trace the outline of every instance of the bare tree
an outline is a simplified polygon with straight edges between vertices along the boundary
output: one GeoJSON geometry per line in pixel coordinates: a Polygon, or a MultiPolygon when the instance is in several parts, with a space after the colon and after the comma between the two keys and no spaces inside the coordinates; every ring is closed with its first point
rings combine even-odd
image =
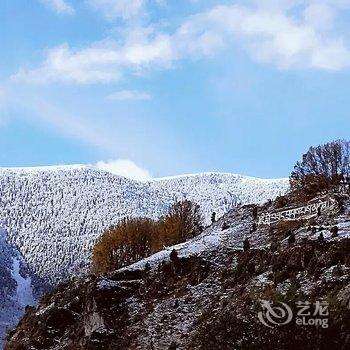
{"type": "Polygon", "coordinates": [[[305,155],[304,153],[302,160],[296,164],[290,178],[291,192],[297,197],[302,200],[310,199],[322,191],[326,191],[339,185],[341,181],[350,176],[350,141],[338,140],[315,147],[311,147],[305,155]]]}
{"type": "Polygon", "coordinates": [[[196,204],[188,200],[184,200],[175,203],[171,206],[167,215],[163,219],[165,244],[168,245],[174,244],[178,242],[183,242],[201,232],[202,228],[202,218],[199,205],[196,204]]]}
{"type": "Polygon", "coordinates": [[[124,219],[116,226],[105,232],[99,240],[94,246],[92,259],[93,261],[93,268],[95,272],[109,272],[132,263],[152,254],[155,248],[154,246],[154,238],[158,235],[156,223],[153,220],[145,218],[136,218],[132,219],[124,219]]]}

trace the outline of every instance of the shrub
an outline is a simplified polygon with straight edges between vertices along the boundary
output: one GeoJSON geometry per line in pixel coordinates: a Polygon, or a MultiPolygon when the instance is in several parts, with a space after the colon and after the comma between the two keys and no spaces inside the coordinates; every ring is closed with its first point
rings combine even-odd
{"type": "Polygon", "coordinates": [[[277,209],[285,207],[289,202],[289,200],[287,196],[278,196],[275,200],[275,208],[277,209]]]}
{"type": "Polygon", "coordinates": [[[253,207],[252,214],[254,219],[257,219],[258,215],[258,208],[256,205],[253,207]]]}
{"type": "Polygon", "coordinates": [[[175,249],[173,249],[170,254],[170,260],[173,262],[177,262],[179,260],[178,255],[175,249]]]}
{"type": "Polygon", "coordinates": [[[324,242],[325,238],[324,240],[324,236],[322,232],[321,232],[318,237],[318,241],[320,242],[324,242]]]}
{"type": "Polygon", "coordinates": [[[250,248],[250,243],[248,238],[245,238],[244,242],[243,240],[243,249],[244,251],[248,251],[250,248]]]}
{"type": "Polygon", "coordinates": [[[339,230],[338,226],[333,226],[335,227],[332,227],[330,231],[332,234],[331,238],[332,237],[333,238],[338,237],[338,234],[339,230]]]}
{"type": "Polygon", "coordinates": [[[133,263],[146,257],[160,250],[163,246],[177,244],[185,241],[201,232],[202,226],[202,218],[199,210],[199,206],[189,201],[185,200],[177,203],[170,207],[168,214],[164,217],[157,221],[146,218],[142,218],[124,219],[116,226],[106,231],[97,242],[93,249],[92,259],[94,272],[109,272],[133,263]]]}
{"type": "Polygon", "coordinates": [[[289,236],[296,231],[302,226],[302,222],[299,220],[288,220],[284,221],[281,221],[277,223],[273,226],[273,236],[280,239],[281,240],[289,236]]]}
{"type": "Polygon", "coordinates": [[[199,234],[202,230],[202,217],[200,213],[200,206],[188,200],[184,200],[176,203],[172,206],[170,208],[168,213],[165,217],[161,219],[160,224],[161,228],[160,229],[161,233],[159,236],[164,246],[165,245],[173,245],[180,242],[183,242],[199,234]]]}
{"type": "Polygon", "coordinates": [[[95,272],[109,272],[143,258],[151,254],[156,249],[155,245],[154,238],[157,233],[157,224],[152,220],[144,218],[138,218],[134,219],[125,219],[119,223],[116,227],[110,229],[101,237],[94,247],[93,252],[93,266],[95,272]]]}
{"type": "Polygon", "coordinates": [[[230,225],[226,223],[228,222],[224,222],[222,225],[222,231],[227,230],[229,227],[230,229],[230,225]]]}
{"type": "Polygon", "coordinates": [[[296,239],[295,238],[295,234],[291,233],[288,238],[288,243],[291,244],[295,243],[296,239]]]}

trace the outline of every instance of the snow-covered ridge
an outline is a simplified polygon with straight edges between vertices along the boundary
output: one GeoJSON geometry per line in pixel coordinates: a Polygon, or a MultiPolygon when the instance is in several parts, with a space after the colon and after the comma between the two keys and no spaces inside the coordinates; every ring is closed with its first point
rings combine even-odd
{"type": "Polygon", "coordinates": [[[265,181],[273,181],[288,180],[287,178],[275,179],[269,179],[259,178],[251,176],[233,173],[225,172],[202,172],[198,173],[192,173],[160,177],[154,178],[149,182],[155,182],[172,180],[176,180],[184,178],[198,177],[217,176],[223,176],[248,179],[254,180],[265,181]]]}
{"type": "Polygon", "coordinates": [[[149,183],[153,187],[159,188],[170,193],[175,197],[180,188],[183,194],[194,200],[191,196],[199,197],[206,196],[206,204],[212,205],[217,199],[225,197],[230,208],[218,206],[220,216],[227,212],[232,206],[238,203],[248,204],[249,203],[263,203],[268,199],[272,199],[281,194],[285,193],[289,185],[289,181],[287,178],[281,179],[263,179],[235,174],[207,172],[205,173],[193,174],[162,178],[155,179],[149,183]]]}
{"type": "Polygon", "coordinates": [[[25,175],[29,176],[36,173],[51,172],[49,173],[56,172],[68,172],[91,169],[91,170],[95,169],[97,172],[98,170],[99,169],[91,165],[79,164],[74,164],[72,165],[55,165],[47,166],[25,167],[0,167],[0,172],[3,173],[13,173],[25,175]]]}
{"type": "Polygon", "coordinates": [[[156,179],[146,183],[142,183],[119,176],[85,165],[28,168],[0,168],[0,225],[8,230],[10,242],[16,245],[35,274],[53,284],[68,277],[84,272],[89,265],[92,247],[97,238],[109,227],[125,217],[146,216],[156,218],[164,214],[170,204],[177,200],[185,198],[195,201],[201,206],[204,216],[209,220],[211,213],[215,211],[218,217],[239,203],[260,203],[284,193],[288,187],[288,179],[272,180],[265,180],[233,174],[208,173],[188,175],[165,179],[156,179]]]}

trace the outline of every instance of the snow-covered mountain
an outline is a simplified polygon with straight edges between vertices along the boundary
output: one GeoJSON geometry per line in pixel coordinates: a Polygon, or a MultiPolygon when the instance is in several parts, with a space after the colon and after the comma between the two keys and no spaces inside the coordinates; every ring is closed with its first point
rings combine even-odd
{"type": "MultiPolygon", "coordinates": [[[[337,205],[322,209],[320,213],[312,217],[306,213],[300,221],[286,221],[271,225],[257,225],[257,213],[274,213],[274,203],[258,207],[240,206],[232,210],[197,236],[184,243],[169,247],[149,257],[124,268],[107,274],[98,274],[74,279],[62,285],[43,298],[36,308],[28,310],[15,330],[10,333],[5,350],[21,349],[74,350],[99,349],[216,350],[239,349],[269,350],[276,348],[283,350],[300,349],[313,350],[350,349],[349,327],[350,323],[350,194],[331,197],[337,205]],[[308,312],[302,314],[301,309],[308,312]]],[[[326,198],[322,196],[309,203],[322,202],[326,198]]],[[[290,203],[287,207],[300,208],[290,203]]]]}
{"type": "Polygon", "coordinates": [[[200,205],[207,220],[214,210],[219,217],[238,203],[260,203],[285,192],[288,187],[288,179],[266,180],[231,174],[208,173],[159,179],[144,183],[138,182],[87,166],[76,165],[70,166],[35,168],[14,168],[0,169],[0,223],[8,232],[10,242],[16,245],[31,269],[36,275],[52,285],[68,277],[84,272],[89,265],[91,249],[95,241],[103,231],[124,217],[146,216],[155,218],[165,213],[169,205],[176,199],[186,198],[195,201],[200,205]]]}
{"type": "Polygon", "coordinates": [[[225,173],[201,173],[155,179],[153,182],[150,182],[150,187],[157,191],[164,193],[175,199],[178,198],[187,198],[199,204],[208,224],[211,215],[214,210],[219,218],[238,204],[247,204],[254,203],[259,204],[263,203],[268,199],[273,199],[277,196],[285,193],[288,187],[288,179],[262,179],[235,174],[225,173]]]}

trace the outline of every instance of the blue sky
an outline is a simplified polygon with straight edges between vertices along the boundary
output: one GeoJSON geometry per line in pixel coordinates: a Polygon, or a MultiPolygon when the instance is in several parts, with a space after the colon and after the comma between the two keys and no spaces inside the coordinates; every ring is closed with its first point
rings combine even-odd
{"type": "Polygon", "coordinates": [[[0,127],[1,166],[26,166],[79,163],[96,164],[116,172],[138,177],[171,175],[204,171],[224,171],[263,177],[277,177],[288,176],[294,164],[309,146],[340,138],[349,138],[350,122],[349,112],[350,66],[350,0],[284,0],[236,1],[176,0],[2,0],[0,6],[0,127]]]}

